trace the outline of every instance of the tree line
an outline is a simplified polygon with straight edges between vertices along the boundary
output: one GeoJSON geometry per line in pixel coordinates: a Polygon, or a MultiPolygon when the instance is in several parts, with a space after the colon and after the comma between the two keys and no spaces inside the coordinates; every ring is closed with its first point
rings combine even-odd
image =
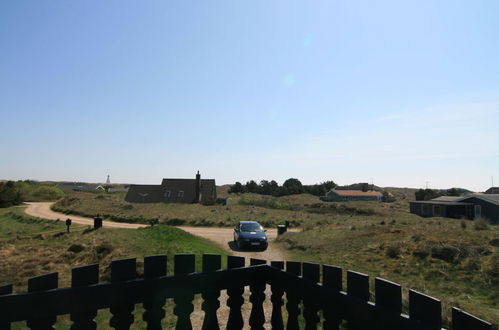
{"type": "Polygon", "coordinates": [[[255,193],[264,195],[283,196],[295,194],[308,193],[317,196],[322,196],[326,194],[326,192],[336,187],[338,185],[332,181],[327,181],[319,184],[309,185],[303,185],[297,178],[289,178],[281,186],[274,180],[261,180],[259,184],[253,180],[247,181],[244,185],[240,182],[237,182],[229,188],[229,193],[255,193]]]}
{"type": "Polygon", "coordinates": [[[457,196],[455,197],[461,196],[466,193],[469,193],[470,191],[460,188],[450,188],[452,189],[442,190],[424,189],[420,189],[415,192],[415,197],[417,201],[424,201],[429,200],[443,196],[457,196]]]}

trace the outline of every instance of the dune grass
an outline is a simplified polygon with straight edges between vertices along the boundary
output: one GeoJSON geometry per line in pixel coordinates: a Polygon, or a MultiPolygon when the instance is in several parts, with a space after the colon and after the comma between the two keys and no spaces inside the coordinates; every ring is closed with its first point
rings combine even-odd
{"type": "Polygon", "coordinates": [[[173,225],[213,226],[224,227],[233,226],[236,222],[244,220],[256,220],[266,227],[281,224],[288,220],[293,226],[313,226],[317,224],[332,223],[339,217],[362,216],[376,217],[380,219],[393,215],[400,217],[413,216],[407,213],[408,206],[406,200],[401,198],[397,203],[364,202],[344,203],[329,203],[320,201],[316,196],[305,194],[276,197],[254,194],[228,195],[231,203],[227,206],[217,205],[158,203],[129,203],[124,200],[124,194],[115,194],[74,192],[68,194],[63,198],[53,205],[53,209],[60,212],[90,217],[100,215],[109,220],[142,223],[148,223],[152,221],[173,225]]]}
{"type": "Polygon", "coordinates": [[[405,288],[404,297],[407,306],[407,289],[414,289],[442,300],[447,323],[451,307],[458,307],[496,324],[499,320],[499,231],[497,226],[489,226],[487,230],[475,230],[470,220],[464,227],[459,220],[440,218],[425,219],[421,218],[398,220],[375,220],[370,218],[358,219],[354,217],[350,219],[340,219],[333,224],[327,224],[297,233],[287,233],[277,239],[288,248],[292,259],[335,265],[348,269],[370,274],[372,290],[374,277],[380,277],[399,283],[405,288]]]}
{"type": "MultiPolygon", "coordinates": [[[[165,254],[169,257],[168,270],[169,275],[173,273],[173,255],[177,253],[192,253],[196,254],[197,270],[201,269],[201,254],[206,253],[214,253],[226,256],[228,252],[206,240],[195,236],[173,227],[162,225],[134,230],[128,229],[102,228],[98,230],[86,230],[86,226],[72,225],[72,232],[67,235],[65,223],[61,222],[42,220],[23,215],[21,206],[0,210],[0,256],[2,260],[2,272],[0,272],[0,285],[13,284],[15,292],[25,292],[27,288],[27,280],[32,277],[52,272],[59,272],[59,287],[66,287],[70,285],[70,273],[71,267],[95,263],[100,263],[100,275],[101,281],[108,281],[110,277],[110,264],[112,260],[133,257],[137,258],[138,274],[142,274],[143,264],[143,256],[157,254],[165,254]]],[[[107,328],[110,315],[107,310],[101,310],[96,320],[101,328],[107,328]]],[[[145,328],[145,324],[141,320],[142,308],[137,305],[135,327],[145,328]]],[[[70,323],[67,316],[60,316],[57,325],[63,328],[69,328],[70,323]]],[[[170,327],[174,321],[170,306],[167,310],[169,316],[165,321],[165,328],[170,327]]],[[[25,322],[19,322],[13,325],[13,329],[25,329],[25,322]]]]}

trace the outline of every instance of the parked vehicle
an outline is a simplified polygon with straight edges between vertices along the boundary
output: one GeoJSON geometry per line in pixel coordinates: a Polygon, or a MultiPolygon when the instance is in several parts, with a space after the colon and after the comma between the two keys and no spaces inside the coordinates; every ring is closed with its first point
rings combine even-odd
{"type": "Polygon", "coordinates": [[[258,222],[254,221],[240,221],[234,229],[234,241],[239,249],[251,247],[259,248],[262,250],[266,250],[268,246],[268,240],[266,232],[263,228],[258,222]]]}

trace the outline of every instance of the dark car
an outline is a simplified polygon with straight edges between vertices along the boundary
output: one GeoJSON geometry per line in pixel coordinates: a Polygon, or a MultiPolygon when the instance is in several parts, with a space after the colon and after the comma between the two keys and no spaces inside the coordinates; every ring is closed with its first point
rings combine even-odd
{"type": "Polygon", "coordinates": [[[266,250],[268,246],[268,240],[266,232],[263,228],[258,222],[254,221],[240,221],[234,229],[234,241],[239,249],[250,247],[258,248],[262,250],[266,250]]]}

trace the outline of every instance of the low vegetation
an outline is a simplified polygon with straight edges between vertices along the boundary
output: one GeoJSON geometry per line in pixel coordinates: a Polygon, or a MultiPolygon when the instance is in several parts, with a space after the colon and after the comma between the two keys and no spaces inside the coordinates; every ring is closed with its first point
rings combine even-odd
{"type": "MultiPolygon", "coordinates": [[[[59,272],[59,287],[66,287],[70,285],[70,273],[71,267],[94,263],[100,263],[101,267],[100,271],[101,281],[108,281],[110,277],[109,265],[112,260],[128,257],[137,257],[139,276],[141,272],[142,256],[156,254],[167,254],[171,261],[175,253],[196,253],[198,263],[197,267],[200,271],[201,253],[227,254],[224,250],[204,239],[196,237],[176,228],[162,225],[135,230],[125,229],[112,229],[104,228],[94,231],[85,226],[73,225],[70,235],[66,233],[66,225],[62,222],[48,221],[30,217],[23,214],[22,207],[7,208],[0,211],[0,255],[2,262],[2,271],[0,275],[0,285],[12,283],[16,292],[26,291],[28,278],[52,272],[59,272]]],[[[99,327],[106,328],[110,316],[108,311],[99,311],[98,321],[99,327]]],[[[67,317],[59,317],[58,325],[63,328],[69,328],[69,321],[67,317]]],[[[136,320],[141,320],[142,309],[137,305],[136,314],[136,320]]],[[[14,324],[14,329],[25,329],[25,324],[14,324]]],[[[168,262],[168,273],[172,273],[173,262],[168,262]]],[[[167,321],[166,329],[173,322],[170,317],[167,321]]],[[[137,328],[145,328],[145,324],[138,322],[137,328]]],[[[172,316],[171,309],[167,314],[172,316]]]]}
{"type": "Polygon", "coordinates": [[[64,194],[63,190],[56,187],[54,183],[45,183],[28,180],[23,181],[12,182],[12,181],[0,182],[0,208],[13,206],[14,205],[18,205],[26,201],[32,202],[55,201],[62,197],[64,194]]]}
{"type": "Polygon", "coordinates": [[[497,226],[491,226],[476,228],[471,221],[457,221],[453,219],[441,218],[424,219],[407,217],[402,220],[397,218],[385,221],[378,221],[370,217],[357,218],[353,217],[349,219],[339,219],[335,222],[319,226],[297,233],[286,233],[278,239],[287,247],[293,259],[335,265],[369,274],[371,278],[380,277],[402,284],[406,289],[403,299],[407,299],[407,289],[411,288],[443,300],[444,312],[449,312],[451,306],[458,307],[494,323],[499,323],[499,231],[497,226]],[[471,224],[463,226],[463,222],[471,224]]]}
{"type": "Polygon", "coordinates": [[[227,186],[219,188],[218,196],[229,198],[229,205],[172,204],[168,203],[129,203],[124,200],[125,193],[116,194],[76,192],[67,193],[63,198],[53,205],[53,210],[65,213],[91,217],[99,215],[114,221],[145,223],[155,222],[173,225],[218,226],[233,226],[237,221],[246,220],[257,220],[265,226],[275,226],[288,220],[293,226],[314,226],[318,224],[334,223],[337,218],[363,217],[368,216],[380,221],[390,216],[405,217],[416,217],[407,213],[407,200],[414,194],[414,190],[406,189],[394,189],[393,194],[397,197],[397,202],[391,203],[368,202],[338,203],[321,202],[316,196],[308,194],[299,194],[277,197],[250,193],[238,194],[227,194],[227,186]]]}

